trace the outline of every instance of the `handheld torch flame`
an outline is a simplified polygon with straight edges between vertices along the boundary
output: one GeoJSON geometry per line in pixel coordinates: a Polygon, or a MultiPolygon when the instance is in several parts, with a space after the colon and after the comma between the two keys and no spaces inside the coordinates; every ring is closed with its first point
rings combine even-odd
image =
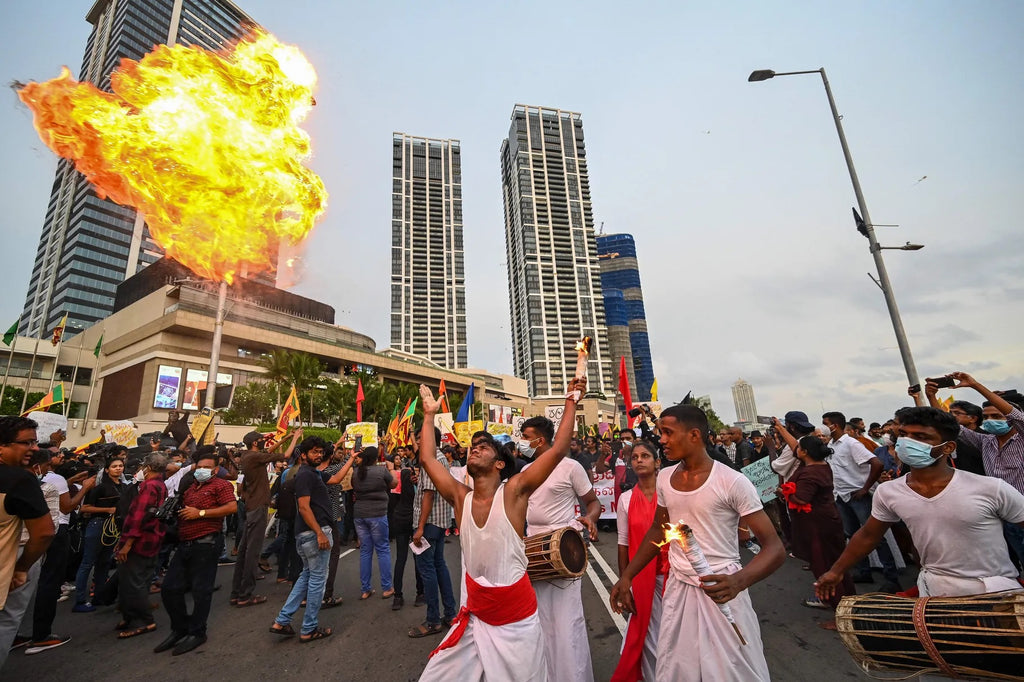
{"type": "MultiPolygon", "coordinates": [[[[575,375],[576,379],[582,379],[586,377],[587,373],[587,366],[592,342],[592,338],[588,336],[584,336],[576,343],[575,348],[578,354],[575,375]]],[[[574,400],[578,403],[581,397],[579,389],[572,392],[574,400]]]]}
{"type": "Polygon", "coordinates": [[[74,162],[77,169],[94,185],[98,195],[141,212],[153,238],[167,253],[202,277],[230,282],[240,271],[263,272],[274,270],[279,242],[300,243],[326,208],[327,193],[320,178],[301,163],[310,157],[310,136],[298,126],[313,105],[314,69],[297,48],[279,43],[272,35],[258,31],[220,54],[193,47],[160,45],[138,62],[125,58],[111,76],[109,94],[88,83],[74,82],[66,67],[58,78],[42,83],[28,83],[17,94],[34,113],[34,124],[42,140],[57,154],[74,162]]]}

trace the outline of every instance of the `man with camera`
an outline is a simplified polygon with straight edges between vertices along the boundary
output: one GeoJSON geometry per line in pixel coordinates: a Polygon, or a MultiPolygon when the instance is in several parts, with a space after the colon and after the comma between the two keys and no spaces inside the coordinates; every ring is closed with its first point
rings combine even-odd
{"type": "Polygon", "coordinates": [[[178,512],[178,545],[163,582],[161,594],[164,606],[170,616],[172,633],[153,650],[157,653],[172,649],[175,656],[189,652],[207,641],[206,630],[219,557],[224,546],[224,537],[221,531],[223,518],[235,513],[237,504],[231,484],[213,475],[219,464],[216,450],[207,445],[197,451],[192,473],[195,480],[181,492],[181,508],[178,512]],[[192,614],[188,613],[185,600],[185,591],[191,591],[193,602],[192,614]]]}

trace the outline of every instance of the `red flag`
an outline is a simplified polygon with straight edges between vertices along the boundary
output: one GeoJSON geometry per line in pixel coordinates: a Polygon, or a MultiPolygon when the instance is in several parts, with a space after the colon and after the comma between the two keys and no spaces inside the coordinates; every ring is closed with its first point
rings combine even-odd
{"type": "Polygon", "coordinates": [[[365,398],[362,385],[361,378],[358,381],[356,397],[356,422],[362,422],[362,403],[364,402],[365,398]]]}
{"type": "Polygon", "coordinates": [[[451,412],[448,399],[446,392],[446,388],[444,379],[441,379],[439,387],[439,397],[438,395],[439,404],[438,413],[442,414],[451,412]]]}
{"type": "Polygon", "coordinates": [[[620,358],[619,379],[618,388],[623,397],[625,408],[627,414],[627,424],[631,425],[633,418],[628,416],[628,414],[633,408],[628,378],[625,359],[623,355],[620,358]]]}

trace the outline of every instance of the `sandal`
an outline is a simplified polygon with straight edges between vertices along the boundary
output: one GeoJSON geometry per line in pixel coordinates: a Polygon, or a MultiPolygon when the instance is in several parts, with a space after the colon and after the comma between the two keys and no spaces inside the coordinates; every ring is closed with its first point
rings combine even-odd
{"type": "Polygon", "coordinates": [[[300,643],[308,643],[312,641],[329,637],[333,632],[332,628],[328,627],[326,628],[318,628],[307,635],[300,635],[300,643]]]}
{"type": "Polygon", "coordinates": [[[411,638],[420,638],[442,633],[443,630],[441,624],[430,624],[424,623],[410,629],[407,635],[411,638]]]}
{"type": "Polygon", "coordinates": [[[236,606],[240,608],[245,607],[261,604],[267,602],[267,597],[259,595],[253,595],[249,598],[244,600],[241,599],[237,600],[236,606]]]}
{"type": "Polygon", "coordinates": [[[272,569],[268,561],[261,558],[258,562],[258,569],[266,573],[270,573],[272,569]]]}
{"type": "Polygon", "coordinates": [[[155,623],[152,623],[143,627],[135,628],[120,632],[118,636],[119,639],[126,639],[151,632],[155,631],[157,627],[155,623]]]}
{"type": "Polygon", "coordinates": [[[128,629],[129,625],[128,621],[122,620],[116,624],[114,629],[118,631],[122,631],[128,629]]]}
{"type": "Polygon", "coordinates": [[[239,602],[239,600],[237,597],[234,597],[230,598],[229,603],[232,606],[237,606],[239,602]]]}
{"type": "Polygon", "coordinates": [[[370,598],[374,593],[375,595],[375,591],[376,590],[372,589],[368,592],[363,592],[360,597],[360,600],[366,600],[370,598]]]}
{"type": "Polygon", "coordinates": [[[295,636],[296,632],[290,624],[281,626],[275,622],[268,630],[273,634],[285,637],[295,636]]]}
{"type": "Polygon", "coordinates": [[[396,590],[392,589],[381,593],[382,599],[388,599],[394,596],[396,590]]]}
{"type": "Polygon", "coordinates": [[[343,603],[343,599],[340,597],[333,597],[333,596],[324,599],[322,603],[322,608],[333,608],[339,606],[343,603]]]}

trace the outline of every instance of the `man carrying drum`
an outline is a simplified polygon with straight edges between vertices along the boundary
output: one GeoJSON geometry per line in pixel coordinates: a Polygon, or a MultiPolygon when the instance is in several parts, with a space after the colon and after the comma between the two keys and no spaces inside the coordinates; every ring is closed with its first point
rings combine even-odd
{"type": "Polygon", "coordinates": [[[586,379],[572,379],[568,388],[563,419],[553,445],[537,458],[529,469],[513,476],[514,459],[496,446],[492,438],[479,439],[470,450],[466,468],[473,481],[473,489],[456,480],[436,461],[433,423],[439,404],[428,387],[420,386],[425,419],[420,442],[421,465],[435,485],[439,494],[453,506],[460,530],[467,598],[446,638],[433,653],[419,680],[462,680],[507,679],[542,681],[550,679],[544,652],[543,637],[535,594],[526,572],[527,561],[523,537],[529,498],[544,482],[568,452],[571,433],[575,425],[576,400],[585,393],[586,379]]]}
{"type": "MultiPolygon", "coordinates": [[[[594,678],[587,630],[582,603],[582,584],[579,578],[542,581],[535,584],[540,619],[545,638],[549,678],[569,682],[593,682],[594,678]]],[[[597,523],[602,509],[588,474],[578,461],[568,457],[561,460],[544,482],[530,497],[527,512],[527,536],[533,537],[569,526],[579,530],[586,529],[592,539],[597,537],[597,523]],[[578,498],[585,505],[586,513],[577,517],[576,508],[578,498]]],[[[547,417],[537,416],[526,420],[521,427],[522,438],[517,445],[520,452],[528,457],[540,457],[552,447],[555,426],[547,417]]],[[[522,470],[530,470],[532,463],[522,470]]]]}
{"type": "Polygon", "coordinates": [[[1021,588],[1003,536],[1003,520],[1024,527],[1024,495],[999,478],[978,475],[951,467],[949,461],[955,449],[960,426],[951,414],[932,407],[916,407],[899,412],[898,437],[895,447],[901,462],[910,468],[909,475],[881,484],[876,490],[869,520],[851,539],[846,549],[829,571],[818,578],[815,591],[822,600],[828,598],[847,570],[872,551],[890,526],[901,520],[906,523],[922,562],[917,584],[922,597],[955,597],[1021,588]]]}

